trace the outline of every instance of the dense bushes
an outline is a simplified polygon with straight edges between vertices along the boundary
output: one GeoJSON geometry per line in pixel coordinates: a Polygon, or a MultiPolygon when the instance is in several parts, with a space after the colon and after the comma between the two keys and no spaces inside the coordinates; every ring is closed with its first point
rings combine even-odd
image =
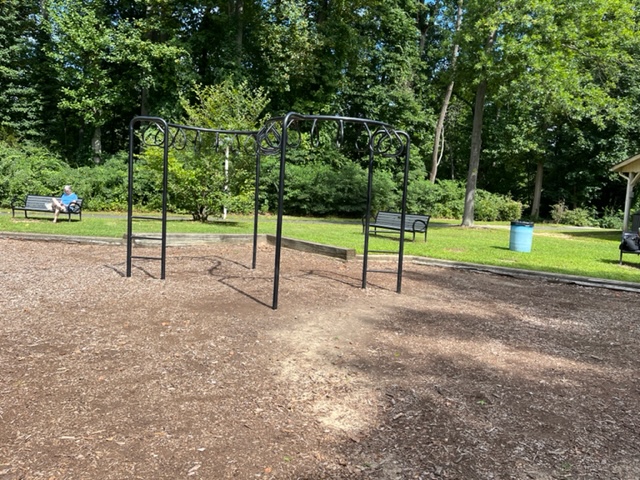
{"type": "MultiPolygon", "coordinates": [[[[127,156],[125,152],[106,159],[103,164],[73,169],[45,148],[29,144],[18,147],[0,143],[0,205],[8,208],[12,198],[21,198],[28,194],[59,195],[64,184],[71,184],[76,192],[85,199],[88,210],[125,210],[127,206],[127,156]]],[[[363,214],[366,207],[367,169],[337,152],[328,150],[319,154],[293,153],[286,167],[284,213],[303,215],[333,215],[356,217],[363,214]]],[[[232,157],[228,193],[223,193],[224,183],[220,158],[212,155],[212,165],[189,161],[190,154],[181,154],[179,158],[172,154],[170,161],[169,203],[171,211],[193,213],[205,208],[211,214],[224,203],[230,212],[251,213],[253,206],[253,157],[232,157]],[[204,168],[204,172],[195,171],[204,168]]],[[[417,172],[411,175],[408,187],[407,205],[410,212],[431,214],[435,218],[459,219],[462,215],[465,190],[463,183],[445,180],[432,184],[417,172]]],[[[157,210],[161,207],[159,155],[151,151],[135,165],[134,203],[138,209],[157,210]]],[[[522,204],[507,197],[477,190],[475,216],[479,221],[512,220],[521,218],[522,204]]],[[[390,171],[380,169],[375,172],[373,180],[373,210],[399,210],[401,201],[400,179],[390,171]]],[[[278,157],[263,157],[260,194],[261,210],[273,212],[277,207],[279,172],[278,157]]],[[[585,223],[580,211],[568,211],[564,207],[560,223],[585,223]]]]}
{"type": "MultiPolygon", "coordinates": [[[[301,215],[324,215],[361,216],[366,211],[367,191],[367,170],[352,162],[337,165],[316,162],[301,164],[287,164],[286,169],[284,200],[284,209],[286,214],[301,215]]],[[[397,208],[398,196],[391,172],[381,171],[374,176],[372,206],[374,210],[397,208]]],[[[279,176],[279,160],[269,157],[264,160],[261,185],[263,210],[277,208],[279,176]]]]}
{"type": "MultiPolygon", "coordinates": [[[[87,209],[104,211],[108,210],[121,211],[127,208],[128,191],[127,178],[128,174],[127,165],[128,156],[125,152],[106,159],[102,165],[90,167],[82,167],[71,171],[70,182],[76,191],[87,201],[87,209]]],[[[139,186],[138,192],[142,191],[139,186]]]]}
{"type": "Polygon", "coordinates": [[[87,208],[93,210],[124,210],[127,206],[127,157],[125,153],[106,159],[103,165],[89,167],[71,168],[60,158],[43,147],[26,143],[18,147],[0,143],[0,205],[8,208],[13,200],[21,201],[27,194],[50,195],[61,195],[64,184],[70,184],[79,196],[83,197],[87,208]]]}
{"type": "Polygon", "coordinates": [[[552,206],[551,215],[552,219],[555,223],[567,225],[589,227],[599,227],[603,228],[622,229],[623,213],[619,211],[605,210],[603,217],[598,217],[597,212],[593,210],[582,208],[569,209],[562,200],[556,204],[552,206]]]}
{"type": "Polygon", "coordinates": [[[60,194],[65,183],[64,179],[70,170],[62,160],[43,147],[27,143],[19,147],[0,142],[0,203],[7,208],[13,198],[23,198],[27,194],[49,195],[60,194]]]}
{"type": "MultiPolygon", "coordinates": [[[[437,218],[446,218],[457,219],[461,218],[464,210],[465,187],[463,183],[450,180],[441,180],[434,184],[425,179],[414,179],[409,183],[407,204],[409,212],[428,213],[437,218]]],[[[481,221],[498,221],[515,220],[521,218],[523,206],[521,203],[503,195],[494,194],[480,189],[476,191],[475,214],[475,219],[481,221]]]]}

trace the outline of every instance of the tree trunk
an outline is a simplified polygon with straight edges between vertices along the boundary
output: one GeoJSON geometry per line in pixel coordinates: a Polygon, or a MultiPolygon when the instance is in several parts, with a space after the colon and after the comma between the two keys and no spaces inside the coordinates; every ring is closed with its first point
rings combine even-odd
{"type": "MultiPolygon", "coordinates": [[[[456,42],[453,47],[451,62],[451,69],[452,79],[448,84],[438,120],[436,126],[434,137],[434,143],[432,155],[432,162],[429,180],[435,184],[440,158],[440,141],[443,133],[444,123],[454,86],[453,76],[459,50],[459,46],[456,42]]],[[[459,31],[461,25],[463,4],[463,0],[458,0],[458,7],[456,17],[456,22],[455,33],[459,31]]]]}
{"type": "Polygon", "coordinates": [[[474,221],[475,197],[480,156],[482,144],[482,130],[485,96],[486,98],[487,80],[482,80],[477,87],[476,96],[473,119],[470,159],[466,185],[465,202],[462,223],[463,226],[473,226],[474,221]]]}
{"type": "Polygon", "coordinates": [[[236,0],[235,5],[235,12],[237,29],[236,34],[237,64],[239,68],[242,64],[243,48],[243,39],[244,17],[244,0],[236,0]]]}
{"type": "MultiPolygon", "coordinates": [[[[474,108],[470,157],[466,188],[464,210],[462,222],[462,226],[473,226],[474,221],[475,199],[479,164],[482,145],[482,137],[483,119],[485,100],[487,88],[487,80],[484,78],[478,83],[474,108]]],[[[498,31],[494,30],[488,37],[485,49],[488,53],[492,48],[498,31]]],[[[482,75],[486,74],[483,70],[482,75]]]]}
{"type": "Polygon", "coordinates": [[[147,116],[148,114],[148,95],[149,91],[147,87],[142,87],[141,92],[141,102],[140,115],[143,116],[147,116]]]}
{"type": "Polygon", "coordinates": [[[542,189],[543,181],[543,161],[539,160],[537,163],[536,177],[535,178],[534,193],[531,211],[531,217],[535,219],[539,218],[540,214],[541,193],[542,189]]]}
{"type": "Polygon", "coordinates": [[[421,56],[424,54],[426,43],[426,39],[428,35],[434,26],[436,17],[437,17],[436,13],[439,7],[439,1],[435,1],[430,7],[425,18],[421,14],[421,9],[418,10],[418,18],[416,19],[416,23],[420,32],[419,48],[419,52],[421,56]]]}
{"type": "Polygon", "coordinates": [[[95,127],[91,142],[91,146],[93,154],[93,159],[94,163],[99,164],[101,163],[102,148],[101,135],[101,126],[95,127]]]}

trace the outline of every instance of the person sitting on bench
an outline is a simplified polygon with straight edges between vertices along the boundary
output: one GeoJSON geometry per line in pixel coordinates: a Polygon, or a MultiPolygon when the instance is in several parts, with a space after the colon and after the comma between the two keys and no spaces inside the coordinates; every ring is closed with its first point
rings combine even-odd
{"type": "Polygon", "coordinates": [[[59,198],[52,198],[52,202],[46,204],[47,209],[52,210],[54,214],[53,222],[56,223],[60,212],[67,213],[69,206],[77,201],[78,197],[75,193],[73,193],[70,185],[65,185],[63,195],[59,198]]]}

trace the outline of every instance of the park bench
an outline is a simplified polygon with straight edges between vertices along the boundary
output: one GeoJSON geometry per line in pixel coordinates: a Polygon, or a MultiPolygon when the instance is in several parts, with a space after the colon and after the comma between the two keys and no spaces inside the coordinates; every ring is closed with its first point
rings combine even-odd
{"type": "Polygon", "coordinates": [[[622,265],[622,258],[624,253],[630,253],[640,255],[640,245],[638,242],[638,235],[634,232],[623,232],[622,240],[619,246],[620,252],[619,264],[622,265]]]}
{"type": "MultiPolygon", "coordinates": [[[[24,211],[25,218],[28,218],[27,213],[28,211],[53,213],[52,211],[46,208],[45,204],[52,201],[52,196],[26,195],[25,201],[23,206],[16,206],[13,201],[11,206],[12,210],[12,216],[15,217],[15,211],[24,211]]],[[[82,219],[82,205],[83,199],[79,197],[74,203],[70,205],[66,212],[61,212],[60,215],[68,215],[69,222],[71,220],[71,215],[78,215],[80,220],[82,219]]]]}
{"type": "MultiPolygon", "coordinates": [[[[401,221],[402,217],[401,213],[393,212],[379,211],[369,224],[370,233],[373,228],[373,235],[377,235],[378,229],[389,230],[395,231],[401,234],[401,221]]],[[[424,233],[424,240],[427,241],[427,230],[430,218],[430,215],[416,214],[405,214],[405,222],[404,231],[408,232],[412,232],[414,242],[416,233],[424,233]]],[[[366,227],[366,218],[363,218],[363,234],[366,227]]]]}

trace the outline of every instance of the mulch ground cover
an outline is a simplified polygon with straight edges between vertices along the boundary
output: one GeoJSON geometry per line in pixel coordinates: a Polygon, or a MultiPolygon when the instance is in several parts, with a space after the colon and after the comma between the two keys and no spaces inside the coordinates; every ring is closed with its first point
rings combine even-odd
{"type": "Polygon", "coordinates": [[[57,479],[389,479],[640,479],[639,294],[406,263],[402,294],[396,294],[394,275],[369,274],[369,288],[361,289],[361,263],[283,249],[278,310],[271,310],[274,248],[260,245],[257,269],[251,269],[251,245],[222,244],[169,248],[166,280],[159,280],[157,263],[137,260],[132,277],[126,279],[124,247],[0,239],[0,480],[57,479]]]}

